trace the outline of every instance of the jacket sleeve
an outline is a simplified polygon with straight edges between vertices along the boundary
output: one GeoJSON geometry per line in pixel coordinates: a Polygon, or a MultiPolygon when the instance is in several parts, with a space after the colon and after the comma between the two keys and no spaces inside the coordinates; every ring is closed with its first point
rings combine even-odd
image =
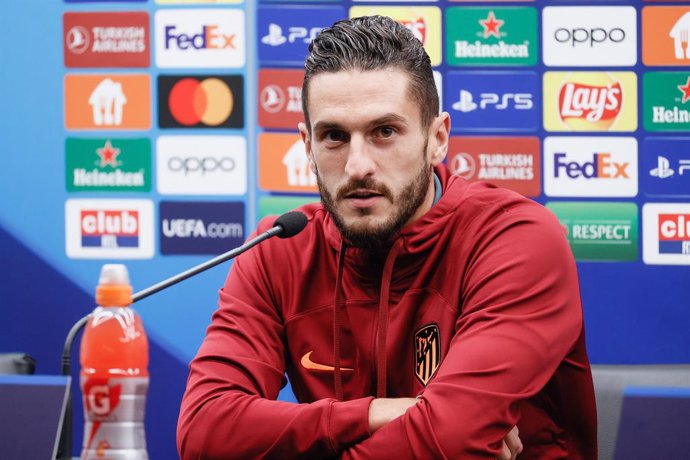
{"type": "Polygon", "coordinates": [[[192,363],[178,423],[177,443],[181,459],[314,458],[331,457],[368,436],[368,408],[372,397],[343,402],[327,398],[307,405],[275,401],[285,378],[285,354],[283,324],[272,300],[263,263],[259,263],[260,251],[250,251],[237,259],[220,294],[220,307],[214,314],[205,339],[192,363]]]}
{"type": "Polygon", "coordinates": [[[520,402],[537,394],[547,383],[582,333],[582,315],[576,267],[562,228],[549,210],[533,205],[503,211],[489,221],[480,219],[461,231],[459,238],[469,234],[475,239],[464,273],[459,273],[463,303],[448,353],[417,404],[400,417],[382,428],[367,439],[344,452],[344,459],[405,458],[428,459],[433,458],[468,459],[495,458],[506,434],[520,419],[520,402]]]}

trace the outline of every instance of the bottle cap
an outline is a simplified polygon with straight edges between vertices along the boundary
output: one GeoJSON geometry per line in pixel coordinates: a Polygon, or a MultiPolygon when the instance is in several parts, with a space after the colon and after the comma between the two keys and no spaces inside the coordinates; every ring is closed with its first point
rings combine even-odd
{"type": "Polygon", "coordinates": [[[103,306],[126,306],[132,304],[132,290],[129,279],[128,271],[126,266],[122,264],[106,264],[102,266],[99,279],[99,283],[96,289],[96,304],[103,306]]]}

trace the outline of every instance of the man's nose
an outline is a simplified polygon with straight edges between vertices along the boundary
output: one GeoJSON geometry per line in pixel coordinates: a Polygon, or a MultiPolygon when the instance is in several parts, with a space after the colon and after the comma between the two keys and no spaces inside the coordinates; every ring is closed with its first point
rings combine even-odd
{"type": "Polygon", "coordinates": [[[360,180],[374,173],[375,169],[375,163],[370,146],[367,145],[366,140],[359,136],[352,136],[349,145],[349,149],[345,171],[348,176],[353,180],[360,180]]]}

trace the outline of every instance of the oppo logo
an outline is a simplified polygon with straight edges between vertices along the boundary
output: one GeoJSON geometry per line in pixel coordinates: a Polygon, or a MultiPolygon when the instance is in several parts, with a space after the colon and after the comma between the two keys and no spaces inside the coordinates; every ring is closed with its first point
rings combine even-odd
{"type": "Polygon", "coordinates": [[[182,172],[186,175],[190,173],[200,172],[202,175],[208,172],[222,171],[223,172],[230,172],[234,170],[236,165],[235,161],[229,157],[216,158],[212,157],[205,157],[201,158],[197,157],[171,157],[167,163],[169,170],[175,172],[182,172]]]}
{"type": "Polygon", "coordinates": [[[574,28],[570,29],[564,28],[559,28],[554,33],[554,37],[557,42],[565,44],[569,44],[573,47],[583,44],[589,44],[590,47],[594,47],[595,45],[609,41],[613,43],[620,43],[624,41],[626,37],[625,31],[620,28],[613,28],[608,30],[601,28],[574,28]]]}

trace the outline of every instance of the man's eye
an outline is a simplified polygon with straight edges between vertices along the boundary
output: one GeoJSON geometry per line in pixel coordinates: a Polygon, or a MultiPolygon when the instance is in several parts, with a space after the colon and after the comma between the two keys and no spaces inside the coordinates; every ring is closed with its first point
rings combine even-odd
{"type": "Polygon", "coordinates": [[[341,131],[329,131],[324,134],[324,138],[326,141],[333,142],[342,142],[346,141],[346,134],[341,131]]]}
{"type": "Polygon", "coordinates": [[[387,126],[382,127],[378,128],[378,136],[382,138],[388,138],[394,135],[395,133],[395,129],[391,127],[387,126]]]}

